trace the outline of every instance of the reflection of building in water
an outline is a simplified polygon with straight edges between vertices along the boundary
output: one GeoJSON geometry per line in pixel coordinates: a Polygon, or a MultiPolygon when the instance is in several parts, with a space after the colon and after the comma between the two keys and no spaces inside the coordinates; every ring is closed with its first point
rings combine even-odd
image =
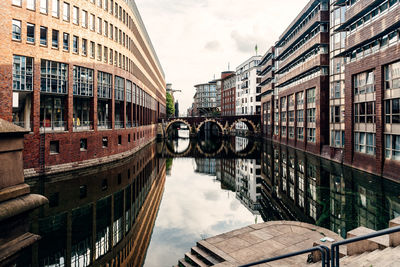
{"type": "Polygon", "coordinates": [[[259,160],[241,159],[236,159],[236,173],[235,171],[236,179],[236,186],[237,198],[254,214],[258,214],[259,207],[260,191],[260,183],[261,168],[259,160]]]}
{"type": "Polygon", "coordinates": [[[358,171],[305,153],[282,145],[265,143],[261,157],[262,170],[260,212],[265,221],[281,219],[298,220],[308,222],[329,228],[345,237],[347,232],[359,226],[363,226],[373,229],[382,229],[388,226],[386,222],[399,215],[400,200],[398,196],[400,185],[381,178],[358,171]]]}
{"type": "Polygon", "coordinates": [[[235,159],[221,159],[221,185],[222,189],[227,189],[235,192],[236,190],[236,174],[235,176],[236,170],[235,163],[236,163],[235,159]]]}
{"type": "Polygon", "coordinates": [[[240,137],[235,137],[235,151],[240,151],[244,150],[247,146],[249,142],[249,139],[248,138],[240,137]]]}
{"type": "Polygon", "coordinates": [[[38,212],[32,220],[31,230],[43,238],[19,259],[17,266],[86,266],[95,264],[100,266],[142,266],[153,228],[164,188],[165,178],[165,160],[155,158],[155,145],[147,147],[140,151],[132,158],[127,159],[115,166],[110,165],[88,170],[85,177],[70,173],[66,176],[49,177],[50,181],[43,184],[39,182],[35,183],[32,189],[43,194],[49,198],[49,205],[38,212]]]}
{"type": "Polygon", "coordinates": [[[216,176],[216,159],[204,158],[196,158],[195,161],[196,165],[195,172],[199,173],[208,174],[206,175],[216,176]]]}

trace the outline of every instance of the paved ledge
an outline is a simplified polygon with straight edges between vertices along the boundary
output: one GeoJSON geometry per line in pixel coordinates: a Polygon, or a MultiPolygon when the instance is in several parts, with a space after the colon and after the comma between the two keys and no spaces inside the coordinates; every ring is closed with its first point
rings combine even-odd
{"type": "MultiPolygon", "coordinates": [[[[117,154],[112,155],[105,157],[92,159],[84,161],[78,162],[74,162],[63,164],[50,166],[46,166],[45,173],[43,174],[47,175],[61,173],[81,169],[92,167],[103,164],[110,163],[115,161],[120,160],[133,155],[144,147],[156,140],[156,136],[147,142],[141,144],[131,150],[117,154]]],[[[41,174],[32,168],[33,169],[24,169],[24,178],[30,178],[40,176],[41,174]]]]}
{"type": "MultiPolygon", "coordinates": [[[[326,236],[332,238],[336,241],[342,239],[339,235],[327,229],[306,223],[287,221],[273,221],[249,226],[213,237],[200,241],[203,246],[206,245],[210,249],[215,248],[217,252],[225,261],[214,266],[223,267],[232,267],[296,251],[313,247],[314,242],[320,242],[320,239],[326,236]]],[[[307,261],[307,254],[298,256],[257,266],[308,266],[307,261]]],[[[330,242],[326,242],[325,246],[330,246],[330,242]]]]}

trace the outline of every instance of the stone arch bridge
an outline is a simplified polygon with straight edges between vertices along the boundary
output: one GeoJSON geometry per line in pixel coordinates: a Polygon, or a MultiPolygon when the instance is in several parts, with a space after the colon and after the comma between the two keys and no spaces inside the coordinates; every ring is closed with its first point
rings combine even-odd
{"type": "Polygon", "coordinates": [[[260,115],[241,115],[237,116],[231,116],[209,117],[187,117],[171,118],[167,120],[164,128],[166,135],[171,126],[179,124],[186,124],[191,134],[197,134],[204,128],[203,126],[208,122],[216,125],[221,135],[228,135],[235,130],[235,125],[240,122],[244,123],[248,129],[251,134],[259,134],[261,127],[261,122],[260,115]]]}

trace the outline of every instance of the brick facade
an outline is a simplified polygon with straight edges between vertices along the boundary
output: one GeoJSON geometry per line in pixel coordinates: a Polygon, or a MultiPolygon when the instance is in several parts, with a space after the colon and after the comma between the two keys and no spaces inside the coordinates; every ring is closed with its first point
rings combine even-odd
{"type": "Polygon", "coordinates": [[[14,93],[31,95],[30,118],[24,119],[30,122],[30,132],[25,139],[24,159],[25,169],[37,169],[41,167],[81,161],[109,156],[131,150],[144,142],[148,142],[156,136],[156,125],[161,117],[165,117],[165,84],[163,72],[136,9],[131,7],[124,1],[114,1],[113,6],[101,7],[88,1],[60,1],[59,16],[55,17],[52,12],[52,2],[48,1],[47,15],[40,8],[40,2],[36,1],[35,10],[29,10],[26,1],[22,1],[22,6],[14,6],[10,0],[0,2],[1,14],[1,22],[0,35],[3,40],[0,44],[0,117],[13,122],[13,73],[14,55],[33,58],[33,91],[14,90],[14,93]],[[75,121],[74,101],[78,98],[74,92],[74,66],[84,67],[93,70],[92,85],[93,94],[88,98],[89,104],[89,129],[76,129],[81,124],[75,121]],[[67,94],[42,93],[41,87],[42,60],[47,60],[67,64],[68,73],[67,86],[67,94]],[[62,97],[63,115],[61,119],[65,122],[65,129],[61,131],[47,131],[46,127],[47,121],[41,121],[41,96],[62,97]],[[109,129],[99,129],[98,106],[98,76],[99,71],[111,74],[111,96],[109,100],[109,129]],[[120,109],[122,127],[117,127],[116,118],[115,80],[117,76],[123,78],[124,94],[120,109]],[[132,94],[132,101],[128,103],[127,87],[128,81],[132,82],[135,89],[143,93],[146,98],[146,103],[137,96],[132,94]],[[13,39],[12,34],[13,29],[12,24],[13,19],[21,22],[20,40],[13,39]],[[34,24],[34,42],[27,42],[27,23],[34,24]],[[40,26],[47,27],[47,45],[41,44],[40,26]],[[69,22],[63,18],[63,2],[70,3],[69,22]],[[59,153],[50,153],[50,141],[59,141],[59,153]],[[53,29],[58,31],[58,48],[53,47],[52,38],[53,29]],[[69,33],[68,50],[63,49],[63,33],[69,33]],[[78,24],[73,23],[73,10],[78,7],[79,20],[78,24]],[[73,36],[78,38],[78,52],[73,52],[73,36]],[[95,27],[94,31],[89,28],[91,15],[95,16],[95,27]],[[87,149],[81,149],[80,144],[82,139],[87,141],[87,149]],[[108,146],[103,149],[103,137],[108,137],[108,146]],[[87,12],[86,28],[83,24],[83,11],[87,12]],[[94,43],[95,50],[94,57],[91,57],[91,42],[94,43]],[[86,53],[84,53],[83,43],[86,39],[86,53]],[[102,24],[99,30],[99,20],[102,24]],[[118,144],[120,135],[121,144],[118,144]],[[43,149],[44,155],[40,156],[43,149]]]}

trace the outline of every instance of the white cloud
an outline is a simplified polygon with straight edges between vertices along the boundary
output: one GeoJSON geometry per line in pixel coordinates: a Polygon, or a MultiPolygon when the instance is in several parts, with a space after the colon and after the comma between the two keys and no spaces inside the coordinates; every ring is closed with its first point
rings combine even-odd
{"type": "Polygon", "coordinates": [[[219,77],[221,72],[226,71],[229,62],[232,70],[255,53],[254,46],[258,45],[259,53],[264,53],[273,44],[306,4],[309,0],[249,0],[245,1],[227,0],[136,0],[136,2],[166,75],[166,81],[173,84],[174,89],[181,89],[183,93],[177,93],[174,97],[180,101],[180,111],[185,112],[192,102],[195,91],[193,85],[210,81],[214,76],[219,77]]]}

